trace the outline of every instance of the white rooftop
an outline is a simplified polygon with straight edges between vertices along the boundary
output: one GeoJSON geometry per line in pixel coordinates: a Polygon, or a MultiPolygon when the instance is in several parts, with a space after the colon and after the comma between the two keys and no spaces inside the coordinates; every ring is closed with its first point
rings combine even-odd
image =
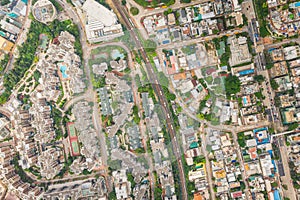
{"type": "Polygon", "coordinates": [[[109,27],[117,23],[117,18],[115,14],[111,11],[105,7],[94,0],[86,0],[82,7],[82,8],[85,12],[87,16],[87,20],[90,21],[99,21],[105,26],[109,27]]]}

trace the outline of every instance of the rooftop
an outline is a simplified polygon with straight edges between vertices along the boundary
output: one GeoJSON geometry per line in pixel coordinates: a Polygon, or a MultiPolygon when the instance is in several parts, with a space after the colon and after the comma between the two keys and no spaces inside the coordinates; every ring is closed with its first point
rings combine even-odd
{"type": "Polygon", "coordinates": [[[115,14],[111,11],[105,7],[94,0],[86,0],[82,7],[82,8],[86,13],[88,21],[99,21],[105,26],[111,26],[117,23],[117,19],[115,14]],[[100,13],[102,14],[99,14],[100,13]]]}
{"type": "Polygon", "coordinates": [[[12,48],[14,44],[11,42],[0,36],[0,50],[2,50],[6,52],[9,52],[12,48]]]}

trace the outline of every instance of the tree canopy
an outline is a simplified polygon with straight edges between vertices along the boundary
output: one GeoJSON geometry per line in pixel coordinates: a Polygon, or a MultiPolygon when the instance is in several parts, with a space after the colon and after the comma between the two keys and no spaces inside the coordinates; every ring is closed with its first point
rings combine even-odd
{"type": "Polygon", "coordinates": [[[271,79],[270,84],[272,88],[272,89],[277,90],[279,87],[278,83],[273,79],[271,79]]]}
{"type": "Polygon", "coordinates": [[[262,83],[265,79],[266,78],[262,75],[256,75],[255,77],[254,75],[254,80],[260,83],[262,83]]]}
{"type": "Polygon", "coordinates": [[[239,78],[236,76],[228,76],[227,78],[226,76],[225,83],[225,87],[226,95],[231,96],[229,95],[235,94],[239,92],[240,92],[240,88],[241,84],[239,78]]]}

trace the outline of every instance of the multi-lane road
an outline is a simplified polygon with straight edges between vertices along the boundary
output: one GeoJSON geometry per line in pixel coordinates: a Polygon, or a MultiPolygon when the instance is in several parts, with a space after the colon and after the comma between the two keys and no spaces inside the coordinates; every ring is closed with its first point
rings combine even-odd
{"type": "Polygon", "coordinates": [[[176,139],[176,135],[174,123],[172,117],[172,113],[171,113],[161,85],[160,84],[157,75],[155,74],[146,52],[137,34],[134,30],[136,29],[133,24],[129,20],[128,13],[120,3],[118,0],[112,0],[113,3],[118,12],[122,17],[123,22],[124,21],[125,25],[129,32],[136,45],[136,47],[140,52],[143,59],[145,63],[146,69],[149,79],[156,94],[163,109],[166,118],[166,122],[167,128],[172,140],[173,152],[176,158],[179,170],[180,184],[182,199],[187,200],[187,193],[186,186],[185,177],[184,173],[180,147],[176,139]]]}

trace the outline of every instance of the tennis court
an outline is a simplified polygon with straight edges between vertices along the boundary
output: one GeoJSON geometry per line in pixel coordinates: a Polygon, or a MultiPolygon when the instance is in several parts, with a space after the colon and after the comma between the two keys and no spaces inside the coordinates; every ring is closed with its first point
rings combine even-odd
{"type": "Polygon", "coordinates": [[[76,137],[76,132],[75,127],[73,123],[68,123],[67,127],[68,125],[69,136],[72,137],[76,137]]]}
{"type": "Polygon", "coordinates": [[[76,141],[72,141],[71,143],[72,147],[72,154],[73,156],[80,155],[79,148],[77,140],[76,141]]]}

